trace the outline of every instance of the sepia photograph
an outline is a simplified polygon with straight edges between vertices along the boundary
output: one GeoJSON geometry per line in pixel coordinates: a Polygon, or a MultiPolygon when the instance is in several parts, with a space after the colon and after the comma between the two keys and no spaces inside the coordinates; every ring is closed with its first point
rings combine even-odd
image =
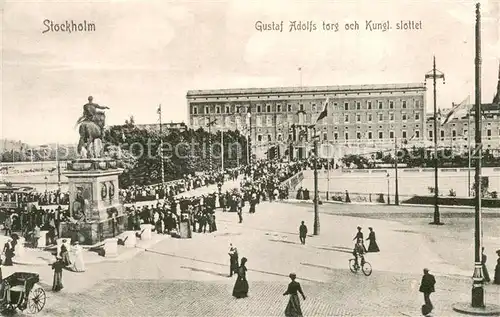
{"type": "Polygon", "coordinates": [[[195,0],[3,0],[1,5],[0,202],[0,315],[5,316],[180,316],[184,317],[291,316],[500,316],[500,67],[500,0],[420,1],[195,0]]]}

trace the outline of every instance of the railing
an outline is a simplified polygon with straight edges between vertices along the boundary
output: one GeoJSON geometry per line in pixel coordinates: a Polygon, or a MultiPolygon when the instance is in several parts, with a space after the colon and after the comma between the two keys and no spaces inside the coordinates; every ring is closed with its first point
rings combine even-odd
{"type": "Polygon", "coordinates": [[[286,180],[281,183],[281,186],[289,188],[289,190],[294,190],[297,185],[301,183],[304,178],[303,171],[298,172],[298,173],[286,180]]]}

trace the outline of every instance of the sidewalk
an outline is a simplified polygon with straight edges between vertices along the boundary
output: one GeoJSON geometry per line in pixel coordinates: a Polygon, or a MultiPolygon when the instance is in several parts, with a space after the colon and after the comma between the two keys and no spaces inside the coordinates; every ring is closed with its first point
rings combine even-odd
{"type": "MultiPolygon", "coordinates": [[[[97,252],[90,251],[83,245],[83,256],[85,265],[97,264],[107,262],[119,262],[126,261],[136,256],[142,252],[158,243],[168,239],[173,239],[169,235],[157,234],[153,232],[151,240],[143,240],[137,239],[137,243],[135,247],[126,247],[118,244],[118,255],[114,257],[107,257],[98,255],[97,252]]],[[[35,249],[25,248],[25,253],[22,257],[16,256],[13,259],[13,263],[18,265],[35,266],[44,266],[52,263],[55,261],[54,257],[50,251],[44,251],[40,249],[35,249]]]]}
{"type": "MultiPolygon", "coordinates": [[[[378,203],[374,202],[354,202],[348,203],[337,201],[329,201],[321,200],[322,205],[332,205],[355,206],[364,206],[381,207],[380,210],[385,207],[384,211],[388,213],[410,213],[414,214],[419,212],[408,211],[403,209],[405,207],[411,207],[424,209],[425,208],[434,208],[434,205],[408,204],[400,203],[399,205],[378,203]]],[[[440,205],[440,212],[448,213],[451,214],[455,213],[470,214],[474,214],[475,210],[473,206],[462,206],[444,205],[440,205]]],[[[313,205],[312,199],[310,200],[287,199],[280,202],[298,205],[313,205]]],[[[486,214],[500,217],[500,208],[488,208],[482,207],[482,213],[486,214]]]]}

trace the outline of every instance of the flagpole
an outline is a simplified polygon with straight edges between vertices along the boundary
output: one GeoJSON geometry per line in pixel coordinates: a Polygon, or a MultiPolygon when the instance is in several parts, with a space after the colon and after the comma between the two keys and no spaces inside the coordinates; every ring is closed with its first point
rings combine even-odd
{"type": "Polygon", "coordinates": [[[224,179],[224,130],[222,127],[221,132],[221,169],[224,179]]]}
{"type": "Polygon", "coordinates": [[[61,177],[60,164],[58,152],[59,148],[58,143],[56,143],[56,160],[57,164],[58,182],[58,189],[60,192],[61,188],[61,177]]]}
{"type": "Polygon", "coordinates": [[[468,145],[467,147],[468,151],[468,186],[467,191],[468,197],[470,197],[471,189],[471,151],[470,146],[471,142],[470,141],[471,135],[470,131],[471,129],[471,125],[470,106],[468,109],[468,137],[467,135],[468,145]]]}
{"type": "MultiPolygon", "coordinates": [[[[330,182],[330,155],[328,155],[327,169],[327,188],[326,199],[328,202],[329,198],[330,182]]],[[[328,149],[330,148],[328,145],[328,147],[328,149]]],[[[329,142],[328,143],[330,146],[329,142]]],[[[329,152],[331,151],[327,151],[329,152]]],[[[327,153],[329,154],[331,153],[327,153]]]]}
{"type": "Polygon", "coordinates": [[[397,143],[397,139],[395,136],[395,195],[394,197],[395,201],[395,205],[399,205],[399,199],[398,180],[398,150],[397,143]]]}
{"type": "Polygon", "coordinates": [[[164,167],[163,148],[163,144],[162,125],[162,113],[161,104],[160,104],[158,109],[159,121],[160,140],[160,144],[161,152],[160,150],[161,168],[161,173],[162,185],[164,188],[165,184],[165,174],[164,167]]]}

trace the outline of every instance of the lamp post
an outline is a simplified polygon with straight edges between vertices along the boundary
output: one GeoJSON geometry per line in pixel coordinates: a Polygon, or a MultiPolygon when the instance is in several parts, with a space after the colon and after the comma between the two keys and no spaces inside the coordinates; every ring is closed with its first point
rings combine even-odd
{"type": "Polygon", "coordinates": [[[386,174],[387,182],[387,204],[390,205],[390,174],[388,173],[386,174]]]}
{"type": "Polygon", "coordinates": [[[475,235],[474,266],[472,296],[471,305],[476,308],[485,307],[484,298],[484,282],[482,266],[482,224],[481,205],[482,201],[481,192],[481,175],[482,147],[481,122],[482,118],[481,103],[481,54],[480,4],[476,4],[476,28],[475,33],[476,39],[475,48],[476,52],[475,61],[475,150],[477,151],[474,156],[476,160],[475,169],[475,235]]]}
{"type": "Polygon", "coordinates": [[[394,199],[395,201],[395,205],[399,205],[399,201],[398,178],[398,151],[397,142],[397,138],[395,138],[395,195],[394,199]]]}
{"type": "Polygon", "coordinates": [[[475,152],[472,159],[476,160],[475,169],[475,225],[474,236],[475,240],[474,251],[474,261],[473,284],[471,294],[471,303],[458,303],[453,306],[453,310],[471,315],[484,315],[495,316],[500,315],[500,306],[493,304],[485,305],[484,296],[484,280],[482,266],[482,241],[481,188],[481,170],[482,150],[481,119],[482,121],[481,96],[481,42],[480,11],[480,4],[476,3],[475,53],[475,107],[474,111],[475,127],[475,152]]]}
{"type": "Polygon", "coordinates": [[[246,121],[248,129],[247,148],[247,165],[250,165],[251,153],[251,115],[250,108],[248,108],[247,112],[247,116],[246,121]]]}
{"type": "Polygon", "coordinates": [[[47,193],[48,189],[48,180],[47,176],[44,177],[45,183],[45,190],[47,193]]]}
{"type": "Polygon", "coordinates": [[[438,185],[438,148],[437,139],[438,141],[437,130],[438,122],[437,117],[436,84],[437,79],[439,78],[443,79],[443,84],[445,83],[445,79],[444,74],[436,69],[436,61],[434,55],[433,60],[433,68],[430,72],[425,75],[425,79],[433,79],[433,115],[434,125],[433,129],[434,139],[434,184],[435,182],[434,191],[434,220],[429,224],[440,225],[444,224],[440,220],[440,215],[438,201],[438,196],[439,192],[438,185]]]}
{"type": "Polygon", "coordinates": [[[314,161],[314,221],[313,234],[315,235],[319,235],[320,233],[320,226],[319,217],[318,202],[319,198],[318,191],[318,172],[317,168],[318,156],[318,142],[316,134],[316,132],[314,129],[314,156],[315,154],[314,161]]]}

